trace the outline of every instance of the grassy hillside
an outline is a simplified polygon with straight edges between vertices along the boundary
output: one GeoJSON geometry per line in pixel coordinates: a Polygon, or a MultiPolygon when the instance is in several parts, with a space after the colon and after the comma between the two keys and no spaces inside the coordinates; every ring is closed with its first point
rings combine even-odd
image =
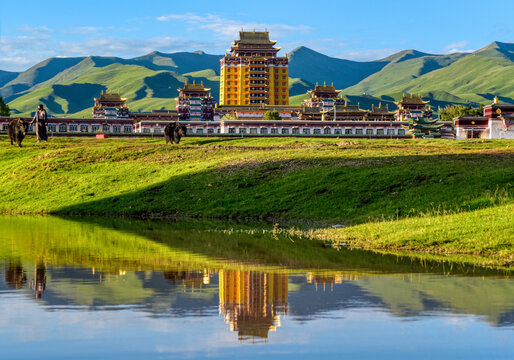
{"type": "Polygon", "coordinates": [[[514,99],[514,87],[512,81],[514,78],[514,64],[509,60],[497,57],[487,57],[475,55],[471,55],[461,59],[446,67],[428,73],[423,76],[402,84],[390,87],[388,93],[398,93],[404,91],[412,93],[424,93],[443,90],[461,98],[477,102],[489,102],[494,98],[495,94],[500,94],[504,98],[514,99]]]}
{"type": "Polygon", "coordinates": [[[419,53],[413,54],[397,54],[383,60],[391,62],[380,71],[371,75],[359,83],[343,91],[349,94],[360,94],[365,93],[380,97],[389,97],[398,99],[404,92],[420,94],[434,106],[445,106],[449,104],[470,104],[476,106],[480,103],[490,103],[496,94],[503,102],[514,103],[514,87],[511,80],[514,76],[514,44],[495,42],[471,54],[455,54],[436,56],[419,53]]]}
{"type": "Polygon", "coordinates": [[[166,215],[284,219],[300,220],[304,227],[310,221],[319,221],[323,224],[343,223],[352,226],[345,229],[320,229],[314,235],[376,249],[401,250],[421,250],[444,254],[451,253],[474,254],[496,259],[497,263],[512,264],[514,218],[512,208],[514,201],[514,152],[511,141],[390,141],[322,139],[219,139],[187,138],[178,146],[165,146],[163,140],[121,139],[52,139],[48,144],[38,145],[30,137],[22,149],[11,147],[3,136],[0,149],[1,213],[40,213],[145,216],[166,215]]]}
{"type": "Polygon", "coordinates": [[[209,71],[205,71],[181,75],[167,71],[155,71],[141,66],[133,65],[112,64],[101,68],[93,68],[85,75],[75,78],[72,82],[64,84],[55,84],[42,87],[18,98],[10,103],[12,112],[26,116],[33,112],[37,104],[41,102],[45,104],[51,114],[55,116],[66,114],[76,116],[90,116],[92,109],[94,97],[98,97],[102,91],[108,91],[119,92],[127,98],[132,111],[149,111],[162,108],[174,108],[174,99],[178,94],[178,89],[187,81],[203,82],[208,87],[212,87],[213,96],[218,96],[218,76],[209,71]]]}
{"type": "Polygon", "coordinates": [[[445,67],[465,56],[465,54],[454,54],[443,56],[424,56],[405,59],[407,53],[405,55],[388,64],[380,71],[371,75],[354,86],[344,89],[347,94],[360,94],[364,93],[373,94],[386,94],[391,92],[391,88],[395,86],[401,85],[432,71],[445,67]]]}

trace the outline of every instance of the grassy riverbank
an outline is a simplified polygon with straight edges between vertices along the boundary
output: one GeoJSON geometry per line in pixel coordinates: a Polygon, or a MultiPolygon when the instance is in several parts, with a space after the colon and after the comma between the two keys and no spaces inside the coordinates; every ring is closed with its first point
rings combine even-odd
{"type": "Polygon", "coordinates": [[[0,213],[35,213],[146,216],[185,216],[277,219],[295,221],[315,229],[316,237],[348,243],[354,246],[392,251],[420,251],[437,254],[454,254],[477,255],[490,264],[513,265],[514,258],[514,141],[452,141],[307,139],[289,138],[243,139],[187,138],[178,146],[165,146],[162,139],[53,139],[47,144],[36,144],[30,137],[22,149],[11,147],[4,135],[0,140],[0,213]],[[329,228],[336,223],[350,225],[342,230],[329,228]]]}

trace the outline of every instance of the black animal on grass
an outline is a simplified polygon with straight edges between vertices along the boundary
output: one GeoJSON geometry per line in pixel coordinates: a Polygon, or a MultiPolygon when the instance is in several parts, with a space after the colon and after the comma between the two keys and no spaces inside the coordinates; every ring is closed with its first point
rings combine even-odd
{"type": "Polygon", "coordinates": [[[170,143],[168,142],[179,144],[180,141],[182,137],[186,136],[187,130],[186,126],[184,125],[179,124],[179,122],[175,122],[167,125],[165,128],[164,135],[165,133],[166,144],[170,143]]]}
{"type": "Polygon", "coordinates": [[[22,146],[21,143],[26,135],[27,134],[28,124],[20,118],[16,118],[12,120],[11,120],[8,125],[8,135],[11,141],[11,145],[13,145],[15,141],[16,142],[20,148],[22,146]]]}

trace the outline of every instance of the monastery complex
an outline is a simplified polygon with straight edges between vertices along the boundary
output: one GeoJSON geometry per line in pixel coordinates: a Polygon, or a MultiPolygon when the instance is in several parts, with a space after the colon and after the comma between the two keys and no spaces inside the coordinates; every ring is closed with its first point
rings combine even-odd
{"type": "MultiPolygon", "coordinates": [[[[289,105],[288,58],[286,53],[283,57],[277,55],[281,48],[275,46],[278,41],[270,40],[268,31],[258,32],[242,31],[220,62],[220,87],[219,105],[211,95],[211,89],[205,87],[203,83],[186,83],[178,91],[175,110],[155,110],[151,112],[131,112],[126,98],[116,93],[102,93],[95,99],[91,119],[49,118],[49,132],[57,136],[84,135],[102,133],[118,136],[131,134],[152,135],[162,134],[166,125],[171,121],[182,121],[188,128],[188,135],[209,136],[209,134],[232,136],[307,136],[462,138],[514,138],[514,105],[500,104],[496,97],[493,104],[485,106],[483,116],[455,118],[453,122],[441,122],[434,118],[430,105],[419,96],[403,95],[396,105],[396,111],[380,104],[372,105],[370,109],[362,109],[359,104],[349,104],[332,84],[317,84],[308,93],[309,97],[300,105],[289,105]],[[274,113],[272,120],[265,116],[274,113]]],[[[6,131],[8,118],[0,118],[1,129],[6,131]]]]}

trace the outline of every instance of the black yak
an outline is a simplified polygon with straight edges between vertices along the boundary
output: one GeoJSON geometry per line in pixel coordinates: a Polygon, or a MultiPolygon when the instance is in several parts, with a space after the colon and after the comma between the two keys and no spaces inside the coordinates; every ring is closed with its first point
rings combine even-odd
{"type": "Polygon", "coordinates": [[[182,137],[186,135],[187,129],[185,125],[182,125],[178,123],[180,122],[175,122],[167,125],[165,128],[164,135],[165,133],[166,144],[170,143],[168,142],[179,144],[180,141],[182,137]]]}
{"type": "Polygon", "coordinates": [[[28,123],[27,123],[20,118],[16,118],[12,120],[11,120],[8,125],[8,137],[9,135],[11,141],[11,145],[13,145],[15,141],[18,145],[20,147],[22,146],[21,143],[25,136],[26,136],[28,127],[28,123]]]}

